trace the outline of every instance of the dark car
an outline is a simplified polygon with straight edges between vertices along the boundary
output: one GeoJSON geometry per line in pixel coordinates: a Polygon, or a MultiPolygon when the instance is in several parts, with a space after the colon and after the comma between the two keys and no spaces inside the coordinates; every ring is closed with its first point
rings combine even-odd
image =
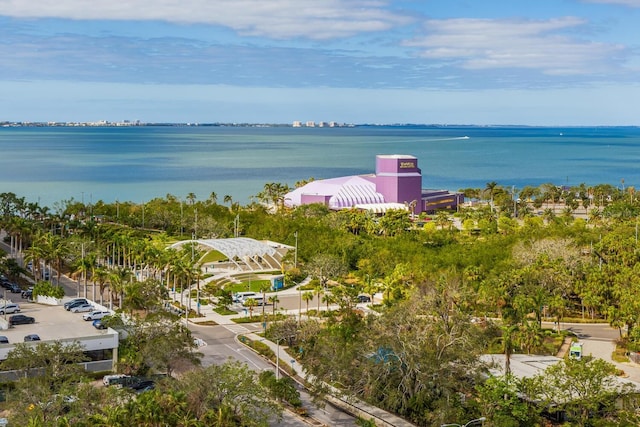
{"type": "Polygon", "coordinates": [[[99,330],[106,329],[107,329],[107,326],[103,324],[103,319],[97,319],[93,321],[92,324],[96,329],[101,329],[99,330]]]}
{"type": "Polygon", "coordinates": [[[8,318],[9,325],[29,324],[31,324],[35,323],[35,318],[33,317],[28,316],[20,314],[16,315],[13,315],[8,318]]]}
{"type": "Polygon", "coordinates": [[[9,342],[8,338],[5,336],[0,336],[0,344],[8,344],[9,342]]]}
{"type": "Polygon", "coordinates": [[[356,298],[358,298],[359,303],[367,303],[371,302],[371,298],[369,296],[365,295],[360,295],[356,298]]]}
{"type": "Polygon", "coordinates": [[[24,342],[28,342],[39,341],[41,340],[39,336],[36,334],[29,334],[24,337],[24,342]]]}
{"type": "Polygon", "coordinates": [[[155,382],[152,380],[144,380],[146,381],[141,381],[133,384],[129,386],[131,389],[138,393],[151,390],[155,388],[155,382]]]}
{"type": "Polygon", "coordinates": [[[32,289],[27,289],[29,290],[23,290],[21,294],[22,298],[29,300],[32,299],[33,293],[32,289]]]}
{"type": "Polygon", "coordinates": [[[22,293],[22,288],[16,284],[12,283],[7,289],[12,293],[22,293]]]}
{"type": "Polygon", "coordinates": [[[70,311],[71,309],[80,305],[87,304],[89,303],[87,299],[83,298],[76,298],[64,303],[63,306],[67,311],[70,311]]]}

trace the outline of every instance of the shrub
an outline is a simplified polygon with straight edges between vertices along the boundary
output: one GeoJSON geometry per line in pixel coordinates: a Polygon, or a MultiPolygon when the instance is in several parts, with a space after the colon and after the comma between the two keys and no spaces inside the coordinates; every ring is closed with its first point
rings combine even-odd
{"type": "Polygon", "coordinates": [[[64,297],[64,289],[60,286],[53,286],[50,282],[46,281],[42,281],[35,284],[33,291],[33,298],[35,299],[39,296],[46,296],[55,298],[59,299],[64,297]]]}

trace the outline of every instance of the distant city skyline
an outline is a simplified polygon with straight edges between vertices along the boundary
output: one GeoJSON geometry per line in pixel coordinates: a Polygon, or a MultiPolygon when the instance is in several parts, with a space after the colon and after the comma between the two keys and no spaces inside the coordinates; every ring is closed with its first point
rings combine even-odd
{"type": "Polygon", "coordinates": [[[88,4],[84,1],[0,0],[0,94],[0,121],[112,122],[263,123],[323,122],[388,124],[393,123],[562,126],[617,125],[640,125],[640,48],[640,0],[541,0],[534,2],[498,0],[435,0],[431,1],[389,0],[167,0],[160,3],[148,0],[88,4]]]}

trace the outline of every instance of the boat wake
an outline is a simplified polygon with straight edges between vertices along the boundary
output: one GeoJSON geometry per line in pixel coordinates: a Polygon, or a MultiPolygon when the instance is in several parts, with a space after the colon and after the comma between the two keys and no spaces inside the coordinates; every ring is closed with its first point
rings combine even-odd
{"type": "Polygon", "coordinates": [[[468,136],[463,136],[461,137],[442,138],[435,139],[431,139],[427,141],[445,141],[462,140],[466,140],[471,138],[468,136]]]}

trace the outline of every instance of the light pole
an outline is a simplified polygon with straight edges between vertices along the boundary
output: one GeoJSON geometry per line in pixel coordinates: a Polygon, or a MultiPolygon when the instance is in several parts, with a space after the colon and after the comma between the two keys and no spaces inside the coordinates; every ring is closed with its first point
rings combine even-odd
{"type": "Polygon", "coordinates": [[[467,427],[477,423],[483,424],[486,419],[486,417],[479,417],[481,418],[474,419],[470,421],[465,424],[452,423],[446,424],[442,424],[441,427],[467,427]]]}
{"type": "MultiPolygon", "coordinates": [[[[84,287],[84,295],[86,299],[87,288],[86,277],[85,255],[85,249],[84,242],[81,242],[81,251],[82,273],[82,280],[84,287]]],[[[78,285],[77,292],[77,297],[81,296],[80,295],[80,290],[78,285]]]]}
{"type": "Polygon", "coordinates": [[[301,316],[302,298],[301,296],[302,292],[301,288],[298,283],[299,297],[299,309],[298,320],[298,324],[300,324],[301,320],[301,316]]]}
{"type": "Polygon", "coordinates": [[[276,380],[279,380],[280,378],[280,368],[279,364],[280,360],[279,354],[280,346],[280,339],[282,338],[278,338],[276,341],[277,346],[276,357],[276,380]]]}
{"type": "Polygon", "coordinates": [[[295,242],[294,261],[294,268],[298,269],[297,268],[297,261],[298,243],[298,231],[296,231],[294,232],[295,242]]]}

